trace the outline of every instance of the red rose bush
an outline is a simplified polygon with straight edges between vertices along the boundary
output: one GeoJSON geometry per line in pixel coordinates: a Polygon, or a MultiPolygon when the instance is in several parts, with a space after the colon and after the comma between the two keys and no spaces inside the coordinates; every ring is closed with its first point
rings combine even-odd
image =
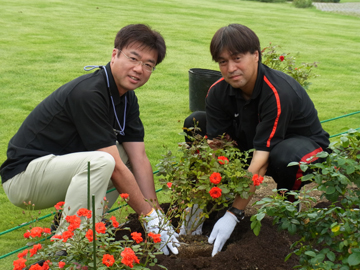
{"type": "MultiPolygon", "coordinates": [[[[247,199],[250,195],[250,186],[256,183],[252,181],[252,176],[247,170],[246,162],[249,157],[250,152],[242,152],[236,147],[232,141],[225,137],[214,139],[209,146],[208,139],[197,134],[192,136],[187,135],[190,139],[192,143],[179,143],[180,155],[173,155],[171,151],[165,154],[158,165],[159,170],[158,174],[159,178],[159,182],[163,184],[163,190],[168,191],[170,201],[173,209],[172,215],[180,219],[180,234],[200,234],[202,231],[197,229],[211,213],[229,207],[237,194],[247,199]],[[191,226],[187,226],[188,221],[191,226]]],[[[261,184],[258,180],[256,184],[261,184]]]]}
{"type": "MultiPolygon", "coordinates": [[[[138,232],[131,232],[131,239],[125,235],[122,240],[115,241],[115,234],[117,230],[130,230],[126,227],[126,223],[120,224],[116,217],[109,214],[101,219],[95,222],[95,233],[92,221],[92,211],[84,208],[77,210],[77,215],[70,216],[66,216],[65,221],[61,226],[61,230],[57,230],[56,234],[52,235],[50,228],[34,227],[28,230],[24,233],[24,237],[36,241],[44,237],[50,237],[50,243],[37,244],[29,243],[30,247],[18,254],[18,259],[13,262],[14,267],[13,270],[22,270],[75,269],[89,270],[96,269],[147,269],[146,265],[155,265],[156,261],[155,255],[162,253],[156,251],[160,249],[161,235],[150,232],[146,236],[138,232]],[[96,246],[95,253],[94,258],[94,246],[96,246]],[[38,264],[42,260],[42,266],[38,264]]],[[[55,206],[56,210],[61,212],[62,201],[55,206]]],[[[121,198],[126,202],[128,199],[128,194],[121,194],[121,198]]]]}

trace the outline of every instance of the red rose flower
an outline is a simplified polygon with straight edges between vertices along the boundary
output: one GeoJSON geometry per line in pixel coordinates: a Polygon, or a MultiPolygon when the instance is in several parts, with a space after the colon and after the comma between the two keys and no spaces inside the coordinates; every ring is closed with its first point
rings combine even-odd
{"type": "Polygon", "coordinates": [[[221,189],[217,187],[213,187],[209,192],[211,197],[215,199],[220,197],[221,195],[221,191],[222,191],[221,189]]]}
{"type": "Polygon", "coordinates": [[[157,234],[150,232],[149,231],[148,236],[152,238],[155,244],[156,243],[161,242],[161,235],[159,234],[157,234]]]}
{"type": "Polygon", "coordinates": [[[55,240],[53,239],[62,239],[62,236],[60,235],[54,234],[56,235],[52,236],[50,240],[51,242],[55,240]]]}
{"type": "Polygon", "coordinates": [[[258,176],[258,174],[254,174],[252,178],[252,180],[254,184],[254,186],[258,186],[262,183],[264,178],[262,176],[258,176]]]}
{"type": "Polygon", "coordinates": [[[136,232],[132,232],[134,233],[131,233],[132,239],[137,243],[139,243],[143,241],[143,239],[141,235],[141,233],[136,232]]]}
{"type": "Polygon", "coordinates": [[[41,249],[42,247],[42,245],[40,244],[35,244],[31,250],[30,248],[30,257],[31,257],[37,253],[37,251],[41,249]]]}
{"type": "Polygon", "coordinates": [[[214,184],[218,184],[220,183],[222,178],[220,173],[215,172],[211,174],[210,178],[210,182],[214,184]]]}
{"type": "Polygon", "coordinates": [[[80,217],[76,216],[77,215],[74,215],[70,216],[66,216],[65,220],[71,224],[68,226],[68,230],[71,231],[71,232],[80,227],[81,223],[81,221],[80,217]]]}
{"type": "Polygon", "coordinates": [[[102,263],[108,267],[112,266],[114,264],[115,260],[113,256],[114,255],[104,254],[103,257],[102,263]]]}
{"type": "Polygon", "coordinates": [[[25,249],[25,250],[17,255],[18,258],[22,258],[26,257],[27,253],[28,253],[28,249],[25,249]]]}
{"type": "Polygon", "coordinates": [[[171,188],[172,184],[173,183],[169,182],[167,184],[168,188],[171,188]]]}
{"type": "Polygon", "coordinates": [[[54,206],[56,209],[57,210],[63,210],[62,207],[65,203],[66,202],[61,201],[63,202],[59,202],[54,206]]]}
{"type": "Polygon", "coordinates": [[[218,159],[219,164],[221,164],[221,165],[229,163],[229,162],[228,158],[227,158],[223,156],[219,156],[218,159]]]}
{"type": "Polygon", "coordinates": [[[31,270],[42,270],[43,268],[38,264],[34,265],[33,265],[28,269],[31,270]]]}
{"type": "Polygon", "coordinates": [[[65,262],[64,262],[60,261],[58,264],[58,266],[61,270],[62,267],[63,269],[66,264],[65,262]]]}
{"type": "Polygon", "coordinates": [[[124,264],[130,267],[131,268],[133,268],[133,264],[134,262],[139,264],[140,262],[139,260],[132,249],[127,247],[121,252],[121,256],[124,258],[120,261],[124,264]]]}
{"type": "Polygon", "coordinates": [[[119,222],[117,222],[116,217],[112,216],[110,219],[112,222],[113,227],[117,228],[118,226],[119,228],[119,222]]]}
{"type": "Polygon", "coordinates": [[[129,195],[130,194],[125,193],[121,193],[123,194],[120,194],[121,198],[125,200],[128,199],[129,195]]]}
{"type": "Polygon", "coordinates": [[[24,235],[24,238],[29,238],[30,236],[30,231],[26,231],[28,232],[24,233],[23,237],[24,235]]]}
{"type": "Polygon", "coordinates": [[[90,229],[86,232],[85,236],[88,240],[90,242],[94,241],[93,240],[93,230],[90,229]]]}
{"type": "Polygon", "coordinates": [[[284,61],[284,56],[280,55],[282,56],[279,57],[280,61],[284,61]]]}
{"type": "Polygon", "coordinates": [[[103,235],[106,231],[106,227],[104,223],[102,222],[97,223],[95,225],[95,229],[97,233],[102,233],[103,235]]]}
{"type": "Polygon", "coordinates": [[[27,260],[23,258],[19,258],[19,259],[14,261],[13,264],[14,267],[13,270],[21,270],[25,268],[26,267],[25,263],[27,260]]]}
{"type": "Polygon", "coordinates": [[[50,260],[48,260],[44,262],[42,267],[41,270],[49,270],[50,269],[49,264],[50,264],[50,260]]]}
{"type": "Polygon", "coordinates": [[[44,228],[43,231],[43,233],[47,234],[51,234],[51,229],[49,228],[44,228]]]}
{"type": "Polygon", "coordinates": [[[89,219],[90,219],[92,215],[92,211],[85,208],[82,208],[77,211],[77,215],[80,217],[83,216],[88,218],[89,219]]]}
{"type": "Polygon", "coordinates": [[[30,232],[30,236],[34,238],[36,237],[40,237],[42,236],[43,228],[39,227],[35,227],[31,229],[30,232]]]}
{"type": "Polygon", "coordinates": [[[72,231],[66,231],[64,232],[63,232],[61,236],[63,240],[63,242],[68,242],[66,241],[74,235],[72,231]]]}

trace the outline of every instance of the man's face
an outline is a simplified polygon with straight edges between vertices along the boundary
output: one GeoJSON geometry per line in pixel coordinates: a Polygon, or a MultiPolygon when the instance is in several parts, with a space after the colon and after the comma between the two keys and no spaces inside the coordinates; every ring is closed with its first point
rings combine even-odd
{"type": "Polygon", "coordinates": [[[121,52],[117,49],[113,49],[111,62],[110,62],[112,74],[120,94],[121,95],[125,94],[127,91],[131,91],[145,84],[150,78],[151,72],[146,69],[144,65],[151,66],[155,67],[157,58],[157,53],[156,51],[143,46],[142,48],[139,43],[134,43],[122,49],[121,52]],[[139,64],[139,61],[142,61],[142,64],[139,64]]]}
{"type": "Polygon", "coordinates": [[[235,88],[239,88],[246,93],[251,94],[255,85],[257,74],[259,55],[258,50],[254,54],[248,53],[231,54],[228,50],[224,50],[220,55],[218,62],[220,70],[226,82],[228,82],[231,86],[235,88]]]}

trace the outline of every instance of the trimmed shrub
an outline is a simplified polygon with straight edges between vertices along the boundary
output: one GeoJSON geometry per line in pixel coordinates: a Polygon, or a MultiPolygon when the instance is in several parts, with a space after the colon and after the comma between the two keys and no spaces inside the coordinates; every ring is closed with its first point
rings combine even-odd
{"type": "Polygon", "coordinates": [[[317,0],[313,2],[319,2],[334,3],[338,3],[341,1],[339,0],[317,0]]]}
{"type": "Polygon", "coordinates": [[[257,1],[264,2],[277,2],[275,3],[281,2],[285,2],[288,0],[259,0],[257,1]]]}
{"type": "Polygon", "coordinates": [[[293,0],[293,5],[294,3],[295,7],[300,8],[307,8],[312,6],[312,0],[293,0]]]}

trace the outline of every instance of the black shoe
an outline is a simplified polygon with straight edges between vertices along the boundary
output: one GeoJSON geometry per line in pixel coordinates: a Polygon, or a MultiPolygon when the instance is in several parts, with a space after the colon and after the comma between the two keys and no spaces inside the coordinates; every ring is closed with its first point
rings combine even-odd
{"type": "Polygon", "coordinates": [[[57,229],[59,226],[62,215],[62,212],[58,212],[56,213],[55,213],[54,217],[53,222],[50,227],[52,233],[55,233],[57,229]]]}
{"type": "Polygon", "coordinates": [[[22,270],[28,270],[32,267],[31,266],[38,264],[39,266],[43,266],[43,265],[45,262],[45,260],[41,260],[37,262],[28,266],[22,270]]]}

